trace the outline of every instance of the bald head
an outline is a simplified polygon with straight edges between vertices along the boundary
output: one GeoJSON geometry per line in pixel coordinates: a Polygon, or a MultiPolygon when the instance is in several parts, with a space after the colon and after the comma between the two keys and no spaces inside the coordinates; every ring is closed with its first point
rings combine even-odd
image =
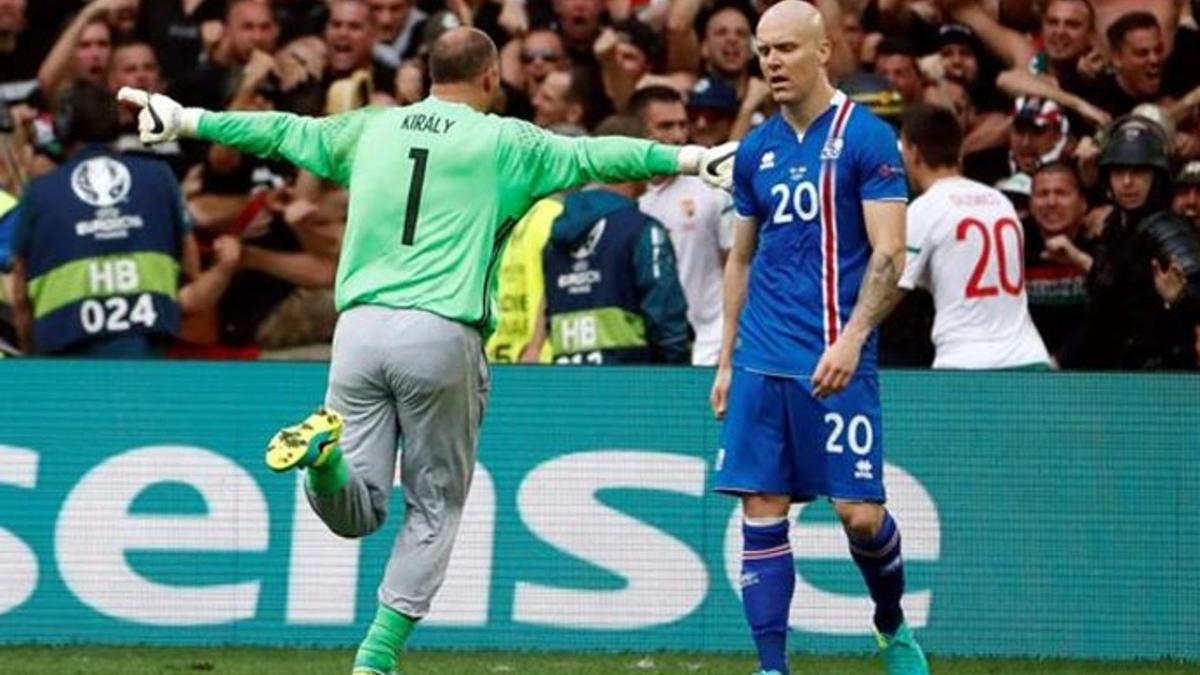
{"type": "Polygon", "coordinates": [[[788,32],[794,37],[803,41],[819,41],[826,38],[826,30],[823,18],[814,5],[798,0],[783,0],[768,8],[761,16],[758,26],[759,33],[765,30],[774,35],[788,32]]]}
{"type": "Polygon", "coordinates": [[[784,0],[771,6],[761,17],[756,32],[756,45],[761,68],[771,90],[774,100],[781,105],[815,109],[828,103],[828,96],[832,95],[825,68],[831,53],[831,47],[821,14],[815,7],[799,0],[784,0]]]}
{"type": "Polygon", "coordinates": [[[469,27],[459,27],[449,30],[434,41],[429,54],[430,75],[433,84],[444,84],[465,83],[475,81],[498,61],[497,48],[487,34],[475,28],[469,27]]]}

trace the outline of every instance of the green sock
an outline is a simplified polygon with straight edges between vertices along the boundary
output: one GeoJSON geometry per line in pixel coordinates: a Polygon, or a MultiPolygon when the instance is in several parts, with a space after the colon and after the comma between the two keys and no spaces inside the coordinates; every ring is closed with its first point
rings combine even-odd
{"type": "Polygon", "coordinates": [[[315,464],[307,468],[307,479],[309,487],[317,494],[328,494],[339,491],[349,480],[349,467],[343,456],[339,446],[335,445],[326,452],[319,465],[315,464]]]}
{"type": "Polygon", "coordinates": [[[365,638],[360,644],[354,662],[355,666],[365,666],[385,672],[389,672],[395,669],[399,654],[405,642],[415,625],[416,621],[386,606],[380,605],[365,638]]]}

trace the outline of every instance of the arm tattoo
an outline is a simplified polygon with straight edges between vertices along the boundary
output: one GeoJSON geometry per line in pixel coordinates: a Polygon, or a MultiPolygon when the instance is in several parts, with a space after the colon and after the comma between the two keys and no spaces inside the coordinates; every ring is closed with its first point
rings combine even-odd
{"type": "Polygon", "coordinates": [[[860,289],[858,300],[848,323],[862,324],[865,332],[869,332],[878,326],[888,315],[904,295],[904,291],[898,285],[902,270],[898,268],[894,257],[876,250],[871,256],[860,289]]]}

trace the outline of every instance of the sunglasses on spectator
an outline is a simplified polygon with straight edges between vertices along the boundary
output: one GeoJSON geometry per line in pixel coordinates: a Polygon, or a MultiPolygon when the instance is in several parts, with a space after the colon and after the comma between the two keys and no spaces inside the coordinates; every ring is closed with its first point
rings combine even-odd
{"type": "Polygon", "coordinates": [[[556,63],[561,60],[562,55],[555,51],[550,49],[543,49],[539,50],[529,50],[523,51],[520,55],[521,62],[526,64],[531,63],[537,59],[551,63],[556,63]]]}

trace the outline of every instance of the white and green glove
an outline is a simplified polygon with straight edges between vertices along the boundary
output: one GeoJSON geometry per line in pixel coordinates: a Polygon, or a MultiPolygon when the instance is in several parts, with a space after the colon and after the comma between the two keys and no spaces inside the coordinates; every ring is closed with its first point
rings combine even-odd
{"type": "Polygon", "coordinates": [[[161,94],[152,94],[144,90],[128,87],[122,87],[117,94],[118,101],[135,105],[141,109],[138,118],[139,137],[144,144],[152,144],[173,141],[181,137],[187,138],[195,137],[201,116],[204,110],[200,108],[185,108],[169,97],[161,94]]]}
{"type": "Polygon", "coordinates": [[[684,146],[680,151],[678,161],[680,173],[699,176],[704,182],[713,187],[728,191],[732,191],[734,161],[739,142],[734,140],[711,148],[695,145],[684,146]]]}

